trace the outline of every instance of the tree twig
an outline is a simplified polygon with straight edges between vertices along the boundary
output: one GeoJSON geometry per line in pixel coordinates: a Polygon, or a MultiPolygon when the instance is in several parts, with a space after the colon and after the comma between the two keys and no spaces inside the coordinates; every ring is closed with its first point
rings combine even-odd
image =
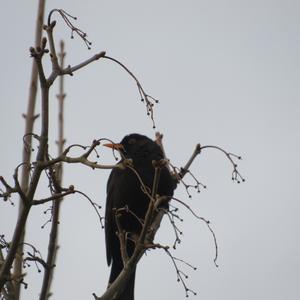
{"type": "Polygon", "coordinates": [[[110,60],[118,64],[119,65],[133,78],[137,85],[139,93],[141,97],[141,101],[144,102],[145,102],[147,114],[150,118],[152,121],[153,128],[155,128],[154,114],[154,110],[153,109],[155,103],[156,105],[159,101],[150,95],[146,93],[143,87],[140,82],[137,78],[123,63],[116,59],[115,58],[104,55],[103,59],[104,58],[110,60]]]}
{"type": "MultiPolygon", "coordinates": [[[[74,193],[74,187],[72,186],[65,192],[61,193],[62,175],[63,170],[62,167],[62,163],[58,163],[54,172],[51,166],[49,167],[50,175],[50,184],[53,183],[54,190],[57,194],[53,195],[53,196],[43,200],[39,200],[39,204],[52,200],[52,221],[49,239],[47,260],[46,265],[49,266],[54,266],[57,255],[58,243],[58,228],[60,212],[60,205],[63,197],[74,193]]],[[[64,110],[64,101],[65,97],[64,88],[64,77],[60,75],[59,86],[59,93],[57,96],[59,102],[58,127],[58,155],[62,154],[65,141],[64,134],[64,122],[63,124],[64,116],[63,112],[64,110]]],[[[52,283],[54,268],[50,267],[49,268],[45,268],[41,290],[40,295],[40,300],[44,300],[49,298],[51,285],[52,283]]],[[[58,64],[59,69],[64,69],[64,57],[65,59],[64,44],[62,40],[60,43],[59,61],[58,64]]],[[[35,200],[33,204],[38,204],[35,200]]]]}
{"type": "Polygon", "coordinates": [[[61,200],[62,198],[71,194],[74,194],[75,192],[75,191],[71,189],[67,191],[62,193],[55,194],[47,198],[42,199],[38,200],[33,200],[32,206],[33,205],[39,205],[52,201],[57,202],[61,200]]]}

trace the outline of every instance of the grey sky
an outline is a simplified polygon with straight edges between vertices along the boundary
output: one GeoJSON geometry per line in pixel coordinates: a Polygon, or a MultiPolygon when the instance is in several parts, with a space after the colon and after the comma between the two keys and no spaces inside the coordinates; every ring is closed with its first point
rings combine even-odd
{"type": "MultiPolygon", "coordinates": [[[[299,299],[300,237],[298,174],[300,169],[299,153],[300,103],[300,58],[299,1],[254,0],[250,1],[82,1],[52,0],[47,3],[47,12],[53,8],[62,8],[78,17],[77,25],[87,33],[93,42],[92,50],[88,51],[79,39],[69,40],[69,32],[58,17],[57,37],[65,37],[68,64],[74,65],[102,50],[123,62],[137,75],[147,92],[161,101],[155,108],[156,128],[165,134],[165,146],[167,154],[174,164],[180,166],[187,160],[196,143],[218,145],[243,157],[238,168],[246,178],[246,184],[237,185],[231,182],[231,166],[221,154],[213,150],[203,152],[192,168],[198,179],[209,187],[189,200],[183,189],[178,189],[176,196],[185,201],[200,215],[210,220],[217,236],[219,248],[219,268],[213,267],[214,246],[212,237],[206,227],[182,209],[184,237],[174,255],[198,267],[197,272],[182,267],[190,275],[186,285],[198,293],[194,299],[216,300],[299,299]]],[[[99,61],[66,79],[66,135],[68,144],[75,143],[89,144],[94,138],[108,137],[118,142],[126,133],[139,132],[153,137],[154,133],[134,83],[125,72],[109,61],[99,61]]],[[[0,28],[2,39],[0,61],[2,73],[0,94],[2,106],[0,113],[1,147],[1,175],[9,178],[20,161],[24,120],[20,116],[26,109],[31,61],[28,49],[33,43],[37,1],[12,1],[2,2],[0,13],[0,28]]],[[[54,299],[92,299],[92,292],[100,295],[106,285],[109,272],[106,263],[103,231],[91,207],[81,196],[67,198],[63,203],[60,230],[60,247],[54,283],[54,299]]],[[[147,253],[137,269],[136,299],[185,299],[184,288],[176,282],[176,275],[171,262],[165,254],[158,250],[147,253]]],[[[105,204],[105,189],[108,171],[92,171],[84,167],[67,165],[65,169],[64,185],[73,184],[101,204],[105,204]]],[[[39,228],[48,218],[41,212],[45,209],[32,209],[27,233],[28,241],[38,246],[46,257],[48,230],[39,228]]],[[[0,201],[0,230],[9,239],[18,210],[0,201]]],[[[37,299],[42,276],[32,266],[28,271],[28,290],[23,292],[23,299],[37,299]]],[[[173,231],[165,221],[157,240],[164,244],[173,243],[173,231]]],[[[55,86],[52,91],[51,112],[56,121],[57,91],[55,86]]],[[[52,153],[56,154],[56,125],[51,125],[52,153]]],[[[104,150],[103,161],[112,161],[109,151],[104,150]]],[[[40,189],[40,195],[45,195],[45,189],[40,189]]]]}

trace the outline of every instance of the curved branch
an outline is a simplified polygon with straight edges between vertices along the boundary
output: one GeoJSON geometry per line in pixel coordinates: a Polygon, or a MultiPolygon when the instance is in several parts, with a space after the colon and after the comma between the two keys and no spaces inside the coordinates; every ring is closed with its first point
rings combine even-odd
{"type": "Polygon", "coordinates": [[[99,214],[98,209],[102,208],[101,207],[101,206],[92,201],[90,197],[89,197],[84,193],[78,190],[74,190],[74,193],[77,193],[85,197],[90,203],[93,207],[96,213],[97,214],[102,228],[104,228],[104,225],[102,221],[104,218],[99,214]]]}
{"type": "Polygon", "coordinates": [[[147,115],[151,118],[153,126],[153,128],[155,128],[154,113],[153,108],[155,103],[158,103],[159,101],[153,97],[146,93],[141,84],[135,75],[122,63],[116,59],[105,55],[103,58],[105,58],[114,62],[121,66],[129,75],[133,78],[137,85],[139,93],[141,97],[141,101],[144,102],[145,100],[147,115]]]}
{"type": "Polygon", "coordinates": [[[55,9],[51,10],[48,16],[48,27],[56,21],[51,22],[51,18],[53,14],[53,13],[58,12],[66,24],[71,30],[71,38],[75,38],[74,37],[73,33],[75,32],[84,42],[88,49],[90,50],[91,48],[92,43],[87,39],[87,34],[80,29],[74,26],[74,25],[70,19],[77,20],[77,17],[73,16],[62,9],[55,9]]]}
{"type": "Polygon", "coordinates": [[[220,151],[225,154],[225,155],[231,163],[233,165],[232,180],[238,182],[236,183],[240,183],[240,181],[245,182],[245,180],[237,169],[238,166],[234,161],[232,157],[234,157],[241,161],[242,157],[232,153],[226,151],[220,147],[212,145],[201,146],[201,150],[204,149],[211,148],[220,151]]]}
{"type": "Polygon", "coordinates": [[[75,193],[74,189],[70,189],[67,191],[62,193],[54,194],[53,196],[46,198],[45,198],[38,200],[33,200],[32,205],[40,205],[51,201],[60,200],[64,197],[75,193]]]}
{"type": "Polygon", "coordinates": [[[215,233],[213,229],[212,229],[210,225],[210,221],[202,217],[197,215],[191,208],[191,207],[179,199],[173,197],[172,200],[173,200],[184,206],[186,208],[193,214],[193,216],[202,221],[205,223],[212,235],[214,240],[215,249],[215,253],[214,262],[215,266],[218,267],[217,261],[218,257],[218,245],[215,233]]]}

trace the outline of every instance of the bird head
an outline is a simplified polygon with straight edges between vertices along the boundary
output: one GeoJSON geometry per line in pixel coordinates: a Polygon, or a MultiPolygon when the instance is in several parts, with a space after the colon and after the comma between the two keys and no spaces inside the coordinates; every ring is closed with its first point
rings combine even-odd
{"type": "Polygon", "coordinates": [[[113,143],[104,144],[104,146],[111,148],[120,152],[121,156],[127,159],[133,159],[134,162],[137,162],[141,160],[150,160],[148,161],[163,159],[163,154],[161,148],[152,140],[146,136],[137,133],[133,133],[125,136],[120,143],[115,144],[113,143]]]}

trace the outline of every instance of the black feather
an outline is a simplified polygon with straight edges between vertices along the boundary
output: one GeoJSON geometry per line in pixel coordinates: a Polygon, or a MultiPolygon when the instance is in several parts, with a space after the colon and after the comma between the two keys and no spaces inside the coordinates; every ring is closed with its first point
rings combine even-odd
{"type": "MultiPolygon", "coordinates": [[[[128,212],[123,212],[119,220],[122,228],[129,236],[139,234],[142,228],[141,223],[145,217],[149,203],[149,198],[142,190],[140,181],[135,173],[130,168],[120,169],[117,168],[112,170],[107,183],[107,194],[105,218],[106,251],[108,265],[112,264],[109,283],[112,283],[118,276],[123,268],[123,264],[121,256],[119,239],[116,233],[118,229],[116,224],[115,215],[116,209],[124,208],[128,208],[128,212]]],[[[133,167],[143,181],[144,185],[151,190],[152,188],[155,170],[152,164],[152,160],[159,160],[163,158],[163,154],[161,148],[153,141],[147,137],[139,134],[131,134],[124,137],[121,143],[123,147],[121,153],[123,157],[132,159],[133,163],[133,167]]],[[[174,181],[167,168],[163,167],[160,174],[160,178],[158,188],[158,194],[162,196],[172,196],[175,186],[174,181]]],[[[134,270],[125,290],[121,292],[120,296],[117,300],[134,300],[134,292],[135,270],[134,270]]],[[[133,254],[135,245],[133,241],[127,239],[127,253],[129,257],[133,254]]]]}

